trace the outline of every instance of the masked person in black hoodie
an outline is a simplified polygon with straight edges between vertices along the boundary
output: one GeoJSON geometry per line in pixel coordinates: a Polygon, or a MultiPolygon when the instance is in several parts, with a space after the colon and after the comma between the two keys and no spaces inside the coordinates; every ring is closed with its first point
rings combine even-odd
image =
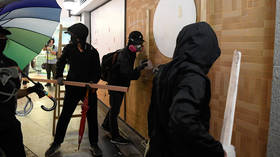
{"type": "MultiPolygon", "coordinates": [[[[87,82],[97,83],[100,78],[100,63],[98,51],[94,47],[85,42],[88,35],[88,28],[84,24],[78,23],[69,27],[67,31],[71,36],[71,40],[69,44],[64,48],[61,56],[58,60],[56,74],[57,80],[59,84],[63,84],[63,70],[67,62],[70,66],[66,80],[70,81],[87,82]]],[[[84,99],[86,95],[86,87],[80,87],[68,86],[66,85],[65,95],[64,99],[62,112],[58,120],[56,132],[54,140],[50,147],[45,154],[47,156],[52,156],[57,151],[64,139],[68,124],[75,109],[79,101],[84,99]]],[[[95,91],[91,90],[88,95],[88,99],[89,110],[87,111],[88,129],[90,145],[91,145],[90,149],[95,156],[101,156],[102,152],[98,145],[98,132],[97,109],[97,95],[95,91]]]]}
{"type": "Polygon", "coordinates": [[[43,86],[39,83],[32,87],[25,89],[20,89],[21,81],[21,74],[18,69],[18,64],[4,55],[3,52],[6,46],[7,40],[6,34],[10,36],[11,32],[5,29],[0,26],[0,156],[3,156],[3,151],[7,157],[26,157],[23,144],[23,140],[21,128],[21,123],[17,119],[15,115],[17,100],[18,99],[28,95],[29,94],[35,92],[41,97],[45,95],[43,90],[43,86]]]}
{"type": "Polygon", "coordinates": [[[211,96],[210,81],[207,74],[213,64],[220,55],[220,50],[215,32],[212,29],[206,22],[201,22],[186,26],[181,30],[177,38],[176,45],[172,61],[164,65],[161,65],[153,81],[153,85],[151,101],[148,114],[148,134],[150,138],[149,147],[145,157],[203,157],[207,156],[216,157],[223,157],[225,156],[222,144],[214,139],[209,133],[210,108],[209,104],[211,96]]]}
{"type": "MultiPolygon", "coordinates": [[[[136,53],[142,51],[143,47],[143,35],[138,31],[134,31],[129,34],[128,43],[126,47],[118,51],[118,53],[116,61],[113,65],[111,72],[109,76],[108,83],[110,85],[122,86],[129,87],[131,80],[137,80],[140,76],[142,68],[143,70],[147,65],[147,61],[142,61],[140,65],[134,68],[134,64],[136,56],[136,53]]],[[[110,98],[109,99],[111,107],[106,116],[102,125],[103,128],[107,131],[109,131],[112,137],[111,142],[121,144],[127,144],[129,141],[121,136],[119,133],[119,130],[117,120],[124,94],[123,92],[109,91],[110,98]]]]}

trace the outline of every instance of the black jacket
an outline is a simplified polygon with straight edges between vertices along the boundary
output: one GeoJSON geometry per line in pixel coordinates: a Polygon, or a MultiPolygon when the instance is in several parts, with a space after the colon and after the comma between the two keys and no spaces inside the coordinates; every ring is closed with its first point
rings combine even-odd
{"type": "Polygon", "coordinates": [[[126,48],[119,50],[119,54],[118,54],[116,63],[114,63],[111,71],[110,76],[108,83],[111,85],[113,85],[129,87],[131,79],[132,80],[137,80],[140,76],[140,69],[136,68],[134,70],[134,64],[136,56],[136,53],[132,52],[126,47],[126,48]]]}
{"type": "Polygon", "coordinates": [[[70,65],[70,67],[66,80],[72,81],[87,82],[91,82],[96,83],[99,81],[100,77],[100,61],[98,52],[95,48],[88,44],[86,44],[85,48],[85,52],[80,53],[76,45],[70,44],[69,44],[63,49],[61,57],[58,60],[56,68],[56,78],[64,76],[63,75],[64,68],[66,64],[66,63],[70,65]]]}
{"type": "Polygon", "coordinates": [[[223,157],[224,153],[221,143],[215,140],[209,133],[210,110],[209,105],[211,95],[210,82],[207,76],[206,76],[211,66],[220,55],[220,51],[215,33],[207,23],[202,22],[185,26],[178,35],[173,60],[165,65],[160,66],[158,74],[154,77],[151,101],[148,116],[148,131],[150,139],[150,149],[147,157],[203,157],[208,156],[219,157],[223,157]]]}
{"type": "MultiPolygon", "coordinates": [[[[8,101],[4,103],[2,102],[8,99],[9,97],[10,96],[2,95],[1,93],[13,93],[14,89],[16,92],[20,87],[20,78],[10,78],[10,81],[5,84],[5,87],[0,81],[0,124],[0,132],[10,127],[11,123],[10,125],[11,121],[12,121],[16,119],[15,114],[17,102],[17,100],[16,96],[13,97],[8,101]]],[[[8,58],[0,53],[0,68],[17,67],[18,65],[16,62],[8,58]]],[[[2,77],[6,77],[4,75],[0,74],[0,80],[2,77]]]]}

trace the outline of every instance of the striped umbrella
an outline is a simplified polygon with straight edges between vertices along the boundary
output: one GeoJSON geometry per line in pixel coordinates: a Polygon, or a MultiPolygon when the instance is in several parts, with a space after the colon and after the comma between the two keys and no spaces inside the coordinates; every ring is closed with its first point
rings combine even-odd
{"type": "Polygon", "coordinates": [[[4,54],[18,63],[19,67],[22,69],[36,56],[40,53],[42,49],[47,42],[52,36],[60,20],[60,15],[61,9],[55,0],[15,0],[8,4],[3,6],[0,10],[0,25],[10,31],[12,34],[8,36],[7,46],[4,51],[4,54]]]}

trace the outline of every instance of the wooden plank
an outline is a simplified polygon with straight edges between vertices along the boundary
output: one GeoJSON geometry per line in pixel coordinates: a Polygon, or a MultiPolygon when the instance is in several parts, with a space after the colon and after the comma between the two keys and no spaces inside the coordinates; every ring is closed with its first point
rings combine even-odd
{"type": "Polygon", "coordinates": [[[63,28],[62,24],[60,24],[59,35],[58,48],[58,52],[57,57],[60,57],[62,53],[62,45],[61,47],[62,43],[62,34],[63,28]]]}
{"type": "Polygon", "coordinates": [[[147,59],[151,58],[149,57],[150,55],[149,56],[150,52],[150,11],[148,8],[146,11],[146,42],[145,40],[146,45],[145,49],[146,51],[147,59]]]}
{"type": "Polygon", "coordinates": [[[231,71],[229,87],[228,88],[228,92],[227,96],[226,105],[222,130],[221,137],[220,139],[222,144],[226,146],[230,146],[231,145],[232,133],[234,118],[235,108],[237,95],[238,85],[239,74],[240,68],[241,56],[241,52],[235,50],[234,53],[231,71]]]}
{"type": "MultiPolygon", "coordinates": [[[[92,88],[97,88],[106,89],[110,90],[115,91],[127,92],[129,88],[120,86],[104,85],[92,83],[81,82],[69,81],[63,81],[64,85],[67,85],[81,87],[86,87],[84,86],[88,85],[92,88]]],[[[36,78],[31,78],[33,81],[44,82],[50,83],[57,84],[57,80],[42,79],[36,78]]],[[[25,78],[23,78],[23,80],[28,80],[25,78]]]]}
{"type": "Polygon", "coordinates": [[[201,1],[200,5],[201,3],[200,12],[200,21],[207,21],[207,0],[201,0],[201,1]]]}

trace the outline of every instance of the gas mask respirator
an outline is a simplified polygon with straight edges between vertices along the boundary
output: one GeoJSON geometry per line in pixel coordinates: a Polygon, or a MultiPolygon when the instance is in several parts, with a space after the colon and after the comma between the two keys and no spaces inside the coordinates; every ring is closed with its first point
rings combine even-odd
{"type": "Polygon", "coordinates": [[[138,52],[142,50],[143,46],[141,45],[129,45],[129,50],[132,52],[138,52]]]}

